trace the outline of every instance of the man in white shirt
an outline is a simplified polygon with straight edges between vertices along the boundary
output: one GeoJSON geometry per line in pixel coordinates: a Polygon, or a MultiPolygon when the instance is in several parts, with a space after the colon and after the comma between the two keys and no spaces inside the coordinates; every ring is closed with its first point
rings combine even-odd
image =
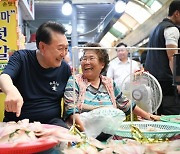
{"type": "MultiPolygon", "coordinates": [[[[123,81],[130,73],[130,59],[128,57],[128,50],[126,49],[127,45],[123,43],[120,43],[116,46],[120,48],[117,49],[117,58],[110,62],[109,67],[107,72],[107,76],[112,78],[115,82],[115,83],[121,87],[121,85],[123,81]]],[[[140,70],[139,64],[136,61],[132,60],[132,71],[133,73],[138,70],[140,70]]]]}

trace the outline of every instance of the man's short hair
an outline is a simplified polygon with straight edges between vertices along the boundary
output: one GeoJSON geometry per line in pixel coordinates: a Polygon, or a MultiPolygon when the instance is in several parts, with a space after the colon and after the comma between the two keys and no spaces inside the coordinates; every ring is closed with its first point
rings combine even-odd
{"type": "Polygon", "coordinates": [[[122,43],[119,43],[116,47],[124,46],[127,47],[127,44],[120,42],[122,43]]]}
{"type": "Polygon", "coordinates": [[[47,44],[51,43],[52,36],[51,35],[52,32],[56,32],[58,33],[65,34],[66,30],[62,24],[52,21],[48,21],[48,22],[43,23],[38,29],[36,33],[36,45],[39,50],[39,42],[41,41],[47,44]]]}
{"type": "Polygon", "coordinates": [[[169,9],[168,16],[172,16],[176,10],[180,11],[180,0],[174,0],[174,2],[173,0],[169,6],[169,9]]]}

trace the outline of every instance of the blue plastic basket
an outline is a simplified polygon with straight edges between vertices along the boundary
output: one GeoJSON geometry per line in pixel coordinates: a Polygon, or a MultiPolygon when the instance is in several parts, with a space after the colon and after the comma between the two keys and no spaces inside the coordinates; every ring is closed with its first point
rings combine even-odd
{"type": "Polygon", "coordinates": [[[132,124],[138,128],[139,128],[141,132],[143,132],[146,137],[149,138],[160,138],[158,139],[165,138],[169,138],[174,136],[180,134],[180,124],[164,122],[123,122],[120,127],[115,133],[115,135],[117,135],[128,138],[133,138],[131,132],[131,127],[130,129],[131,124],[132,124]],[[154,128],[154,131],[149,131],[148,128],[154,128]]]}
{"type": "Polygon", "coordinates": [[[176,123],[180,124],[180,115],[170,115],[166,116],[161,116],[160,120],[162,121],[169,122],[176,123]]]}

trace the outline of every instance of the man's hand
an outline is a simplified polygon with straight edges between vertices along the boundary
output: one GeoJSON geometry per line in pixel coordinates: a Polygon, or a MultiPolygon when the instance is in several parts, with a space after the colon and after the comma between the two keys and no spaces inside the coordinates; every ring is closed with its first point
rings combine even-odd
{"type": "Polygon", "coordinates": [[[8,112],[12,112],[16,113],[16,117],[19,117],[21,113],[21,109],[23,104],[23,99],[21,95],[15,86],[14,88],[13,86],[12,90],[7,93],[5,101],[5,110],[8,112]]]}

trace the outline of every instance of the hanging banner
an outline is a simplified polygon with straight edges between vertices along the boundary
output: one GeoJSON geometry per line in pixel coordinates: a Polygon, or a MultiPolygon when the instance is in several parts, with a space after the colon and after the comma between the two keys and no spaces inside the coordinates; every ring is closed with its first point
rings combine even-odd
{"type": "Polygon", "coordinates": [[[8,52],[14,51],[18,49],[17,41],[18,39],[18,31],[17,27],[18,23],[17,12],[17,1],[13,0],[0,0],[0,71],[3,70],[4,67],[8,60],[8,52]]]}

